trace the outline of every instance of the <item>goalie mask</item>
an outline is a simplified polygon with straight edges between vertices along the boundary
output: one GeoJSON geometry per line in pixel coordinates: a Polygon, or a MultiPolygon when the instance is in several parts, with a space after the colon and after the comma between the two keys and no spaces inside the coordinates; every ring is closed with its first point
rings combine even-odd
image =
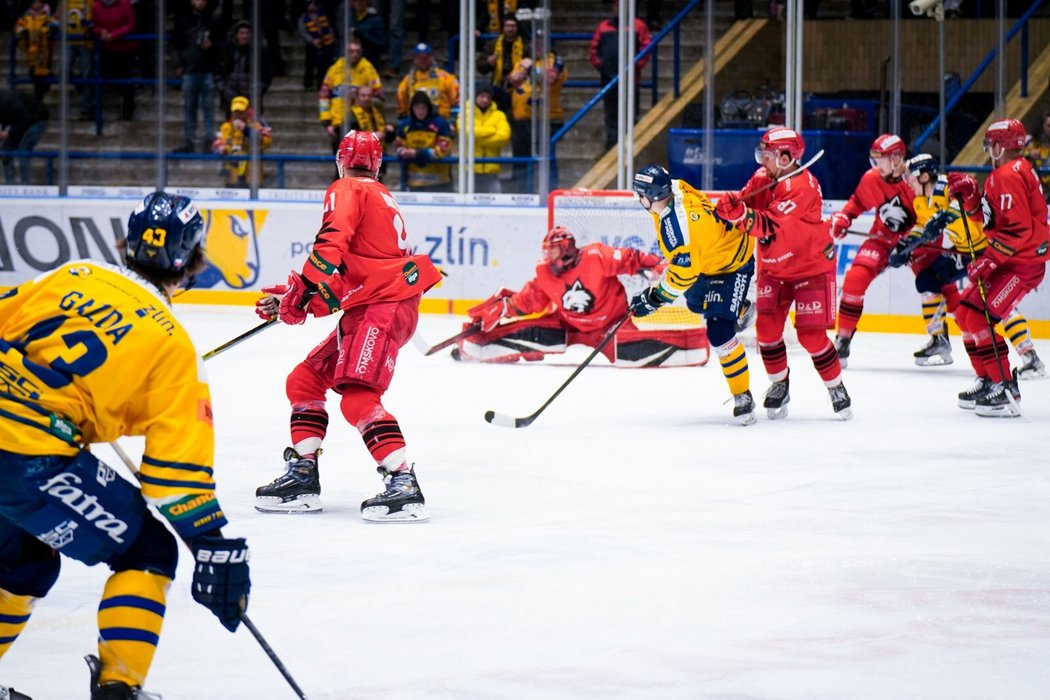
{"type": "Polygon", "coordinates": [[[549,231],[543,242],[543,248],[544,256],[553,273],[557,276],[562,274],[566,270],[575,266],[579,259],[581,253],[577,247],[574,235],[564,226],[556,226],[549,231]]]}
{"type": "Polygon", "coordinates": [[[150,194],[138,205],[129,218],[126,245],[126,259],[141,267],[164,272],[180,273],[185,271],[193,258],[196,249],[204,246],[205,234],[204,221],[196,206],[189,198],[162,192],[155,192],[150,194]]]}

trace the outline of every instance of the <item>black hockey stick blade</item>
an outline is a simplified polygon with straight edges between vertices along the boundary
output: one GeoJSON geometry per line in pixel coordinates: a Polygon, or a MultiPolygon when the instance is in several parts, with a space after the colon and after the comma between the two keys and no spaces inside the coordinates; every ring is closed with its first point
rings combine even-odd
{"type": "Polygon", "coordinates": [[[278,321],[278,316],[274,317],[258,325],[242,334],[203,354],[201,359],[206,361],[228,350],[274,324],[278,321]]]}
{"type": "Polygon", "coordinates": [[[631,318],[633,312],[629,311],[610,328],[588,356],[543,404],[533,413],[528,416],[515,418],[489,410],[484,415],[486,422],[502,427],[519,428],[529,426],[592,361],[614,337],[619,328],[631,318]]]}
{"type": "Polygon", "coordinates": [[[413,336],[412,341],[424,356],[430,356],[456,343],[461,340],[477,334],[482,330],[480,322],[473,324],[456,334],[432,346],[428,346],[418,333],[413,336]]]}

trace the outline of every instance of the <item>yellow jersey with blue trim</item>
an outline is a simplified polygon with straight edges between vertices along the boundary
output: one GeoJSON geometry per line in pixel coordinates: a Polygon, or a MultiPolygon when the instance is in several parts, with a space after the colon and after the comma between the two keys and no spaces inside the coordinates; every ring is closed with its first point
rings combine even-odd
{"type": "Polygon", "coordinates": [[[210,523],[209,529],[225,521],[214,500],[213,460],[214,434],[210,394],[203,365],[190,338],[159,291],[151,283],[129,270],[96,261],[80,260],[69,263],[0,295],[0,444],[5,451],[26,455],[73,455],[84,444],[113,441],[124,435],[145,436],[145,449],[139,475],[143,495],[157,503],[183,503],[180,513],[194,511],[194,527],[210,523]]]}
{"type": "Polygon", "coordinates": [[[660,249],[668,264],[667,273],[655,291],[669,303],[689,289],[703,275],[712,276],[732,273],[747,264],[754,256],[754,238],[714,215],[714,206],[706,195],[682,180],[672,180],[672,195],[670,205],[660,214],[652,213],[660,249]]]}
{"type": "MultiPolygon", "coordinates": [[[[961,253],[970,254],[970,244],[967,239],[961,212],[957,203],[949,198],[946,192],[947,182],[945,176],[939,176],[935,182],[932,195],[917,195],[912,203],[916,216],[914,231],[920,234],[931,217],[941,211],[948,210],[952,216],[943,233],[943,245],[946,249],[952,248],[961,253]]],[[[974,252],[981,252],[988,244],[981,223],[968,218],[967,224],[974,252]]]]}

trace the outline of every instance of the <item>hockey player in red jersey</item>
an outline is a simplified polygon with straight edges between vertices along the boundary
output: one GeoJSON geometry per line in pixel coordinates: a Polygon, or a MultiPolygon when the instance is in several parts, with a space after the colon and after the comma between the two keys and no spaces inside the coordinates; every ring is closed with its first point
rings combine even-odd
{"type": "MultiPolygon", "coordinates": [[[[554,226],[543,240],[543,257],[537,265],[535,277],[516,292],[502,289],[489,299],[470,309],[471,323],[480,325],[481,331],[462,340],[452,353],[456,359],[495,362],[537,361],[548,354],[561,353],[572,343],[596,347],[608,330],[627,313],[626,293],[619,277],[652,270],[662,265],[662,257],[629,248],[615,248],[597,242],[578,248],[572,231],[562,226],[554,226]]],[[[709,346],[704,328],[673,330],[640,330],[629,320],[619,328],[614,341],[605,346],[604,353],[616,366],[638,367],[703,365],[709,358],[709,346]]]]}
{"type": "Polygon", "coordinates": [[[321,227],[301,273],[291,272],[287,284],[262,289],[268,294],[257,302],[257,313],[266,320],[277,315],[284,324],[303,324],[307,315],[322,316],[342,310],[336,329],[289,374],[285,388],[291,405],[291,446],[284,451],[287,472],[256,491],[256,508],[263,512],[308,512],[321,510],[318,458],[329,421],[324,399],[329,388],[340,395],[340,410],[347,421],[358,429],[385,483],[385,491],[361,504],[362,517],[370,522],[419,520],[429,517],[414,473],[406,458],[405,440],[397,421],[380,402],[391,381],[399,348],[410,339],[416,328],[421,295],[440,280],[440,275],[427,256],[410,254],[404,221],[394,198],[376,178],[382,162],[382,145],[375,133],[350,130],[341,141],[335,158],[340,177],[326,190],[321,227]]]}
{"type": "Polygon", "coordinates": [[[844,368],[850,353],[850,344],[863,311],[865,294],[872,281],[888,266],[890,253],[900,238],[910,232],[915,220],[913,205],[914,194],[907,180],[906,146],[901,138],[891,134],[882,134],[872,143],[869,154],[872,168],[865,172],[846,205],[829,218],[830,234],[837,239],[843,239],[855,217],[871,209],[875,209],[875,220],[866,240],[860,247],[844,279],[838,314],[838,328],[834,344],[844,368]]]}
{"type": "Polygon", "coordinates": [[[1014,118],[992,122],[985,135],[984,144],[994,168],[985,182],[983,200],[976,180],[968,175],[953,172],[947,176],[950,196],[960,200],[967,217],[976,218],[983,208],[984,230],[989,245],[969,263],[967,273],[973,284],[964,293],[956,315],[971,362],[978,376],[974,387],[959,394],[959,407],[974,409],[977,415],[988,417],[1015,417],[1019,412],[1007,393],[1017,402],[1020,398],[1016,378],[1009,370],[1005,340],[991,328],[994,323],[1008,317],[1022,299],[1042,281],[1050,251],[1050,234],[1047,223],[1048,209],[1037,174],[1022,154],[1027,138],[1023,124],[1014,118]]]}
{"type": "Polygon", "coordinates": [[[826,332],[833,326],[836,287],[834,247],[822,218],[822,193],[816,179],[809,170],[798,172],[805,145],[801,135],[791,129],[777,128],[765,133],[754,155],[760,167],[739,193],[727,192],[716,205],[715,213],[758,239],[756,254],[758,262],[756,335],[761,356],[771,383],[762,402],[771,420],[786,417],[789,400],[789,374],[784,329],[792,303],[795,308],[795,326],[799,342],[809,353],[816,369],[828,390],[834,412],[842,419],[852,419],[851,400],[843,383],[840,360],[826,332]]]}

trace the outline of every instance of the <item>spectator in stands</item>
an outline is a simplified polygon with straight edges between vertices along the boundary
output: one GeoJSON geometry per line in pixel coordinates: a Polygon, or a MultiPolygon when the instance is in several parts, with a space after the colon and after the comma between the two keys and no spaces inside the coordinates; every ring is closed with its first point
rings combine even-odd
{"type": "Polygon", "coordinates": [[[33,83],[35,98],[40,101],[49,90],[52,73],[52,55],[55,38],[60,30],[52,15],[50,7],[41,0],[32,0],[27,10],[15,23],[15,38],[25,58],[29,76],[33,83]]]}
{"type": "MultiPolygon", "coordinates": [[[[486,83],[476,87],[475,106],[473,110],[474,140],[474,155],[476,159],[500,157],[503,147],[511,140],[511,129],[506,116],[494,102],[493,89],[490,84],[486,83]]],[[[474,191],[481,193],[501,193],[500,181],[501,165],[497,163],[475,163],[474,168],[474,191]]],[[[458,132],[463,133],[461,116],[458,132]]]]}
{"type": "Polygon", "coordinates": [[[94,43],[91,37],[91,15],[93,0],[65,0],[62,7],[67,25],[68,40],[69,76],[79,97],[79,118],[83,121],[92,119],[94,107],[94,88],[82,82],[92,77],[94,57],[94,43]]]}
{"type": "Polygon", "coordinates": [[[491,81],[493,88],[493,97],[500,110],[506,113],[511,110],[510,88],[507,79],[510,72],[525,58],[529,57],[529,50],[519,32],[519,22],[513,17],[507,17],[503,23],[501,34],[493,41],[484,61],[478,64],[477,72],[481,74],[491,74],[491,81]]]}
{"type": "MultiPolygon", "coordinates": [[[[0,90],[0,151],[32,151],[39,141],[46,127],[50,112],[39,100],[27,94],[13,90],[0,90]]],[[[30,184],[31,164],[30,158],[24,156],[18,158],[18,178],[15,177],[15,166],[10,157],[3,157],[3,167],[6,183],[11,184],[30,184]]]]}
{"type": "MultiPolygon", "coordinates": [[[[388,34],[382,18],[373,5],[372,0],[350,0],[351,13],[350,20],[350,26],[352,30],[352,37],[361,40],[364,56],[375,66],[381,66],[383,57],[389,46],[388,34]]],[[[341,4],[336,13],[336,30],[338,34],[342,29],[342,14],[345,10],[345,5],[341,4]]]]}
{"type": "MultiPolygon", "coordinates": [[[[613,15],[599,23],[592,37],[589,48],[589,58],[591,63],[599,73],[601,85],[604,86],[618,76],[621,59],[618,52],[619,10],[619,0],[614,0],[612,3],[613,15]]],[[[617,110],[618,96],[616,90],[611,90],[603,97],[604,121],[606,129],[605,150],[614,147],[618,140],[618,127],[617,110]]],[[[648,27],[642,18],[635,17],[634,26],[636,38],[635,52],[638,53],[651,43],[651,37],[648,27]]],[[[642,70],[648,61],[649,56],[636,63],[636,79],[640,82],[642,70]]],[[[639,112],[639,92],[635,90],[635,115],[639,112]]]]}
{"type": "Polygon", "coordinates": [[[425,91],[431,103],[436,106],[437,113],[446,119],[450,118],[453,105],[457,105],[459,100],[459,82],[455,76],[434,65],[432,48],[427,44],[421,43],[414,48],[413,67],[399,85],[397,97],[398,103],[398,117],[409,117],[409,101],[418,91],[425,91]]]}
{"type": "MultiPolygon", "coordinates": [[[[543,67],[535,65],[531,59],[526,58],[519,62],[508,78],[511,89],[511,137],[512,153],[514,157],[529,157],[533,155],[532,140],[532,106],[539,103],[539,98],[534,98],[531,74],[535,72],[537,80],[545,80],[551,107],[550,113],[552,134],[564,124],[564,112],[561,105],[560,93],[568,75],[568,71],[559,55],[552,51],[548,53],[547,65],[543,67]]],[[[533,192],[532,179],[529,174],[534,168],[522,163],[514,165],[514,192],[533,192]]]]}
{"type": "MultiPolygon", "coordinates": [[[[237,96],[230,103],[229,117],[221,126],[212,146],[213,152],[219,155],[250,156],[252,143],[252,132],[257,131],[260,152],[266,151],[272,142],[271,130],[262,119],[257,119],[247,97],[237,96]]],[[[225,186],[230,187],[248,187],[254,184],[261,185],[263,178],[261,163],[259,168],[251,172],[250,159],[232,159],[222,165],[226,175],[225,186]]]]}
{"type": "MultiPolygon", "coordinates": [[[[126,40],[122,38],[135,31],[135,15],[130,0],[95,0],[92,10],[92,31],[101,42],[101,60],[100,73],[103,79],[128,80],[133,79],[135,72],[135,57],[139,48],[139,42],[135,40],[126,40]]],[[[121,98],[121,120],[130,120],[134,118],[135,104],[135,85],[130,83],[117,84],[117,91],[121,98]]]]}
{"type": "Polygon", "coordinates": [[[309,0],[298,20],[298,31],[304,43],[304,66],[303,85],[304,89],[320,89],[325,74],[335,59],[337,52],[335,32],[321,3],[309,0]]]}
{"type": "Polygon", "coordinates": [[[175,76],[180,77],[184,103],[184,144],[175,150],[176,153],[194,153],[197,133],[198,108],[203,114],[204,135],[202,150],[208,153],[215,134],[214,74],[219,68],[219,52],[211,37],[216,36],[216,24],[207,0],[189,0],[191,11],[180,20],[172,36],[172,47],[175,51],[175,76]]]}
{"type": "MultiPolygon", "coordinates": [[[[261,34],[263,42],[261,52],[272,71],[272,75],[281,76],[285,75],[285,64],[281,53],[280,32],[286,20],[286,0],[260,0],[261,18],[261,34]]],[[[232,26],[237,26],[233,19],[235,0],[218,0],[218,20],[220,33],[225,36],[232,26]]],[[[243,20],[252,17],[252,0],[241,0],[240,18],[243,20]]]]}
{"type": "Polygon", "coordinates": [[[450,192],[452,187],[451,166],[447,163],[441,162],[450,155],[452,148],[452,130],[447,120],[436,112],[426,91],[420,90],[413,95],[410,102],[410,115],[399,120],[396,130],[397,155],[401,161],[407,163],[407,186],[410,191],[436,192],[450,192]]]}
{"type": "Polygon", "coordinates": [[[1038,127],[1034,129],[1029,143],[1025,151],[1025,155],[1034,167],[1044,172],[1038,172],[1044,195],[1050,203],[1050,112],[1044,112],[1038,127]]]}
{"type": "Polygon", "coordinates": [[[383,14],[388,30],[389,44],[387,65],[383,72],[383,77],[394,80],[400,76],[403,60],[405,33],[405,12],[407,0],[386,0],[383,4],[383,14]]]}
{"type": "MultiPolygon", "coordinates": [[[[252,27],[250,23],[242,20],[234,24],[231,33],[232,37],[230,43],[225,46],[216,79],[216,83],[222,104],[230,104],[235,97],[250,94],[252,89],[251,79],[252,69],[252,27]]],[[[261,51],[259,68],[260,82],[260,94],[264,95],[269,88],[273,75],[272,66],[266,54],[261,51]]]]}
{"type": "Polygon", "coordinates": [[[319,119],[332,140],[333,148],[337,146],[343,135],[349,128],[349,122],[344,123],[345,103],[347,97],[353,98],[353,93],[362,86],[368,86],[371,90],[371,101],[383,102],[383,85],[373,65],[362,56],[362,48],[359,40],[351,39],[347,44],[346,56],[335,61],[326,73],[319,92],[319,119]],[[349,76],[345,70],[348,62],[350,66],[349,76]]]}
{"type": "MultiPolygon", "coordinates": [[[[387,124],[381,108],[375,101],[373,88],[368,85],[362,85],[357,87],[351,101],[351,112],[349,129],[360,131],[373,131],[385,143],[391,143],[395,137],[395,125],[387,124]]],[[[338,139],[334,146],[338,147],[338,139]]]]}

